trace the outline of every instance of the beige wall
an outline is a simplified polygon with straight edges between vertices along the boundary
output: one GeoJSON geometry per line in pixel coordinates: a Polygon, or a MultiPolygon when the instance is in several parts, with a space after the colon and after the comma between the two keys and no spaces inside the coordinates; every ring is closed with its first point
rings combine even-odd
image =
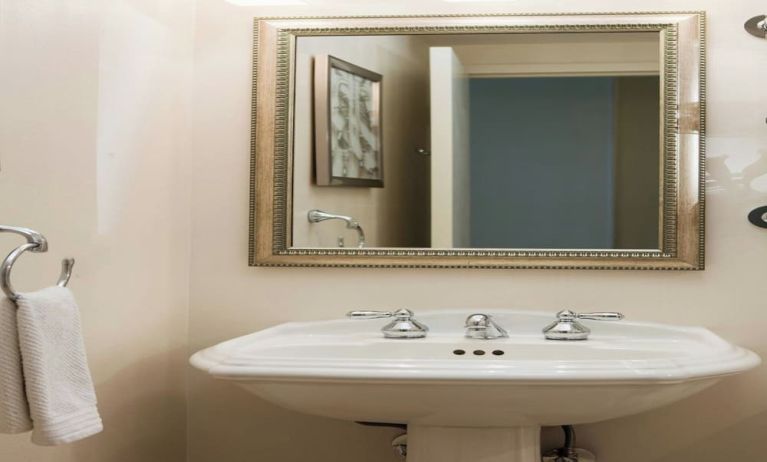
{"type": "MultiPolygon", "coordinates": [[[[715,0],[651,0],[640,5],[648,10],[708,9],[710,16],[709,90],[708,269],[704,272],[491,271],[380,269],[272,269],[247,267],[247,229],[252,16],[268,14],[382,14],[481,10],[476,6],[431,0],[380,3],[337,0],[334,7],[239,8],[221,0],[198,0],[192,136],[184,136],[193,8],[188,1],[100,0],[37,1],[2,0],[0,14],[0,222],[38,227],[51,241],[50,253],[21,258],[14,279],[19,288],[42,287],[55,277],[59,258],[71,254],[79,259],[71,285],[81,304],[87,344],[106,426],[105,433],[75,445],[56,448],[33,448],[25,436],[0,436],[0,460],[45,462],[184,461],[184,370],[189,380],[188,447],[191,462],[274,460],[324,462],[395,461],[388,446],[392,430],[366,428],[282,410],[225,383],[215,382],[185,365],[187,301],[191,309],[190,351],[279,322],[337,317],[351,307],[407,306],[419,310],[447,307],[523,307],[553,312],[562,307],[621,310],[634,319],[706,325],[728,339],[766,355],[765,234],[745,222],[745,213],[767,199],[767,133],[764,128],[766,61],[754,59],[765,52],[765,43],[742,32],[742,22],[762,10],[761,2],[746,0],[724,4],[715,0]]],[[[767,426],[767,367],[732,378],[696,397],[648,414],[578,428],[580,443],[600,454],[600,462],[712,462],[762,459],[764,431],[767,426]]],[[[519,0],[506,6],[491,5],[495,11],[557,11],[577,6],[554,0],[519,0]]],[[[635,1],[581,0],[576,8],[583,11],[636,10],[635,1]]],[[[3,235],[0,251],[8,251],[17,241],[3,235]]],[[[545,439],[550,445],[557,433],[547,430],[545,439]]]]}
{"type": "Polygon", "coordinates": [[[356,231],[345,230],[344,222],[334,221],[312,224],[307,221],[308,210],[318,209],[333,213],[352,216],[362,224],[369,247],[428,247],[428,174],[428,159],[415,153],[416,148],[428,148],[428,49],[420,38],[403,36],[371,36],[354,38],[338,37],[315,37],[299,39],[297,47],[295,141],[293,233],[295,247],[337,247],[337,236],[343,236],[347,246],[352,247],[357,243],[356,231]],[[383,75],[383,154],[384,188],[316,186],[314,174],[313,79],[313,56],[327,54],[383,75]]]}
{"type": "MultiPolygon", "coordinates": [[[[74,445],[51,448],[32,446],[28,435],[0,436],[0,460],[7,462],[182,462],[185,458],[185,372],[189,250],[189,203],[185,128],[192,43],[194,5],[182,0],[153,1],[129,0],[3,0],[0,4],[0,224],[26,225],[44,233],[51,243],[49,253],[22,255],[14,270],[14,282],[19,290],[31,290],[55,283],[61,258],[70,255],[77,259],[70,285],[80,303],[87,349],[106,431],[74,445]]],[[[0,238],[0,250],[3,256],[22,240],[4,233],[0,238]]]]}
{"type": "MultiPolygon", "coordinates": [[[[767,94],[764,90],[767,61],[755,59],[767,52],[767,44],[743,32],[743,21],[765,9],[762,1],[722,2],[718,0],[649,0],[640,4],[633,0],[582,0],[576,3],[553,0],[520,0],[506,4],[488,4],[484,11],[608,11],[708,9],[710,16],[709,90],[708,269],[704,272],[549,271],[366,269],[276,269],[247,267],[247,235],[251,24],[253,15],[272,15],[479,11],[477,4],[453,4],[435,0],[374,2],[337,1],[337,6],[262,8],[237,7],[220,0],[201,0],[198,4],[197,61],[195,93],[194,177],[190,340],[192,350],[285,321],[335,318],[351,308],[407,306],[417,311],[445,307],[511,307],[539,309],[552,313],[561,308],[622,310],[632,319],[705,325],[726,338],[766,355],[767,288],[767,234],[746,222],[747,211],[767,201],[767,133],[764,122],[767,94]]],[[[189,424],[190,461],[197,462],[238,461],[322,462],[395,461],[388,446],[393,430],[360,428],[354,424],[305,416],[277,408],[233,386],[212,380],[190,369],[189,424]]],[[[767,366],[731,379],[693,398],[647,414],[579,428],[579,443],[599,453],[601,462],[721,462],[727,460],[761,460],[767,420],[767,366]]],[[[555,431],[546,431],[547,445],[560,435],[555,431]]]]}

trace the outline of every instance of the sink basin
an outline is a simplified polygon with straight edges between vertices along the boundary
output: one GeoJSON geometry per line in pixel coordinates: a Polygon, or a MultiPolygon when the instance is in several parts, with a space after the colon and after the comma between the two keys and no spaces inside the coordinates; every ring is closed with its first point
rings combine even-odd
{"type": "Polygon", "coordinates": [[[229,380],[278,405],[301,412],[352,421],[408,423],[409,461],[421,462],[442,461],[539,461],[539,426],[589,423],[635,414],[677,401],[707,388],[723,378],[755,367],[761,361],[755,353],[731,344],[706,329],[635,322],[583,322],[593,330],[588,341],[546,341],[540,330],[553,319],[552,313],[473,309],[422,312],[416,317],[431,328],[428,337],[421,339],[384,339],[380,331],[386,320],[340,320],[284,324],[231,340],[193,354],[191,364],[216,378],[229,380]],[[489,313],[509,332],[509,338],[486,340],[466,339],[463,328],[465,317],[476,312],[489,313]]]}

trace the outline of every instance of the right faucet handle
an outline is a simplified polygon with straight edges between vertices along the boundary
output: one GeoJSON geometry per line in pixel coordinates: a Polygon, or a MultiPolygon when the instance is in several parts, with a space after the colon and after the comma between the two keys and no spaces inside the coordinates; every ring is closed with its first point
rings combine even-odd
{"type": "Polygon", "coordinates": [[[616,321],[624,319],[624,315],[617,312],[609,312],[577,313],[571,310],[561,310],[557,315],[557,320],[545,327],[543,331],[545,338],[549,340],[586,340],[591,332],[589,328],[578,321],[580,319],[608,321],[616,321]]]}
{"type": "MultiPolygon", "coordinates": [[[[594,312],[590,313],[585,313],[575,314],[578,319],[596,320],[607,321],[618,321],[624,319],[624,314],[617,312],[594,312]]],[[[570,310],[563,310],[560,314],[565,312],[570,310]]]]}

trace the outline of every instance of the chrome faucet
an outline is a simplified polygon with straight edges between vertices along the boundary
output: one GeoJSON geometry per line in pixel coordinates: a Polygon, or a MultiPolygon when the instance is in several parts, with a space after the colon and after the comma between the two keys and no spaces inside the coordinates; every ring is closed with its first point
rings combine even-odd
{"type": "Polygon", "coordinates": [[[368,310],[352,311],[346,314],[348,318],[359,320],[385,318],[394,318],[391,322],[384,326],[381,330],[386,338],[399,339],[413,339],[426,337],[429,327],[415,319],[412,311],[404,309],[394,311],[376,311],[368,310]]]}
{"type": "Polygon", "coordinates": [[[579,319],[609,321],[615,321],[624,319],[624,314],[614,312],[576,313],[570,310],[563,310],[557,313],[557,320],[546,326],[543,330],[545,338],[549,340],[586,340],[591,332],[588,327],[579,322],[579,319]]]}
{"type": "MultiPolygon", "coordinates": [[[[359,222],[350,216],[335,214],[316,209],[308,211],[307,217],[309,222],[314,223],[318,223],[327,220],[340,220],[346,222],[346,228],[356,230],[358,237],[357,248],[364,248],[366,245],[366,240],[364,231],[359,222]]],[[[339,248],[344,246],[340,245],[343,239],[339,239],[339,248]]]]}
{"type": "Polygon", "coordinates": [[[509,333],[493,320],[492,316],[485,314],[471,314],[466,320],[465,324],[466,332],[465,337],[473,339],[488,339],[507,338],[509,333]]]}

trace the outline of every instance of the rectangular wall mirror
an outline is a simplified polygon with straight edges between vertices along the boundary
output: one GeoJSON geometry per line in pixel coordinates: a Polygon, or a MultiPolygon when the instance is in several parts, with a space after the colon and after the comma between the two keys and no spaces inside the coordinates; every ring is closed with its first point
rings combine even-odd
{"type": "Polygon", "coordinates": [[[250,262],[255,265],[654,269],[703,269],[704,153],[704,15],[700,13],[641,14],[309,18],[257,20],[254,62],[253,167],[250,262]]]}

